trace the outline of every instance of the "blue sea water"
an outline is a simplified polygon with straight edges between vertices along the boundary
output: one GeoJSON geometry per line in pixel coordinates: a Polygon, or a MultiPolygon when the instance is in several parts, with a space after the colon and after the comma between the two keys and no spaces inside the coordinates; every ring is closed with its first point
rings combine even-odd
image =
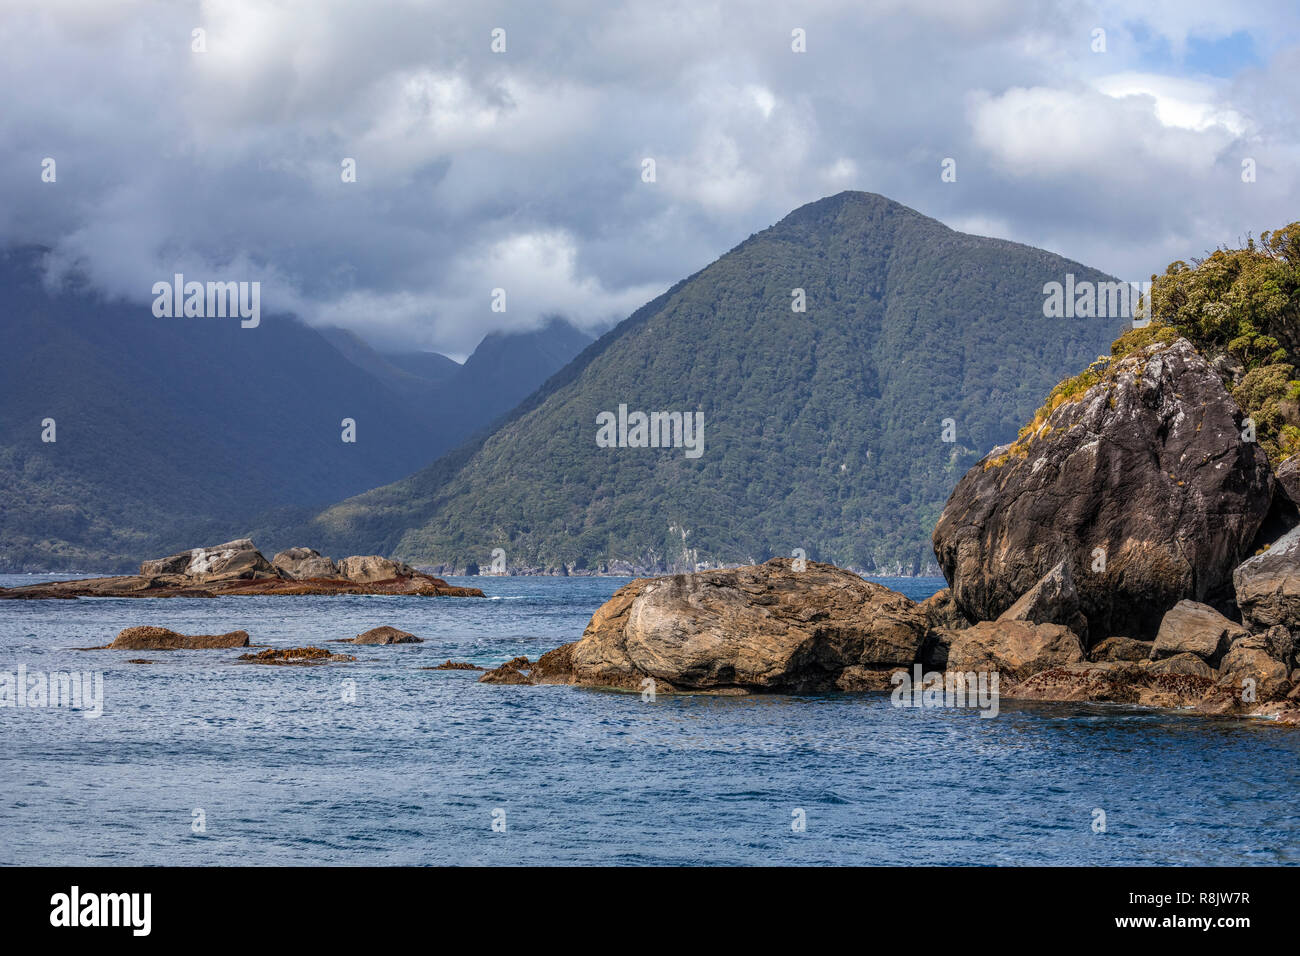
{"type": "MultiPolygon", "coordinates": [[[[0,709],[0,864],[1272,864],[1300,862],[1300,732],[1271,725],[1098,705],[1003,704],[997,719],[981,719],[973,711],[895,709],[887,694],[658,698],[574,688],[481,685],[476,672],[420,670],[449,658],[490,666],[522,653],[531,657],[579,636],[590,615],[623,578],[456,578],[485,589],[488,600],[367,596],[0,602],[0,671],[102,671],[105,714],[93,720],[67,709],[0,709]],[[152,623],[192,634],[247,628],[256,642],[282,647],[313,644],[356,654],[358,662],[306,669],[235,664],[239,651],[116,652],[75,650],[109,642],[121,628],[152,623]],[[420,645],[365,647],[325,644],[385,623],[425,637],[420,645]],[[1105,832],[1095,832],[1096,810],[1105,811],[1105,832]]],[[[941,585],[938,580],[896,579],[883,582],[921,599],[941,585]]],[[[9,574],[0,587],[36,580],[9,574]]]]}

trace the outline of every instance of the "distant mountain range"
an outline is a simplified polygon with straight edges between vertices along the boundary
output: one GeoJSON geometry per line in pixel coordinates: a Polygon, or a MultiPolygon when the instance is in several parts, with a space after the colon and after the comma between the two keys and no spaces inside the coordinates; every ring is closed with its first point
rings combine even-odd
{"type": "Polygon", "coordinates": [[[376,552],[453,570],[485,563],[501,547],[509,567],[564,572],[601,570],[655,572],[712,564],[756,562],[800,549],[809,557],[884,574],[934,570],[930,531],[957,479],[993,446],[1011,440],[1056,383],[1102,353],[1128,321],[1121,316],[1045,318],[1045,285],[1110,282],[1109,276],[1057,255],[1017,243],[966,235],[878,195],[850,191],[806,205],[652,301],[586,349],[488,434],[474,439],[408,478],[344,501],[303,523],[267,526],[266,536],[343,553],[376,552]],[[635,447],[637,411],[702,416],[703,444],[698,458],[682,448],[635,447]],[[597,434],[605,415],[617,419],[612,447],[597,434]]]}
{"type": "Polygon", "coordinates": [[[338,330],[317,331],[286,316],[264,316],[258,328],[243,329],[236,319],[154,318],[149,305],[107,301],[80,287],[52,293],[42,284],[43,249],[28,247],[0,255],[0,321],[5,343],[0,359],[0,570],[128,569],[145,557],[237,535],[274,515],[295,516],[408,474],[477,433],[545,381],[591,340],[560,319],[530,333],[489,336],[463,366],[434,352],[381,356],[353,334],[338,330]],[[342,441],[344,418],[356,421],[356,443],[342,441]],[[45,420],[54,419],[54,442],[42,441],[45,420]]]}

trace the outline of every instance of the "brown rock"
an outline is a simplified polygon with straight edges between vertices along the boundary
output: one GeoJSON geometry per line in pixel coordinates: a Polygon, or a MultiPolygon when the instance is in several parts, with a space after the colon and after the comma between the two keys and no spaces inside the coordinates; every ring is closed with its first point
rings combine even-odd
{"type": "Polygon", "coordinates": [[[917,605],[923,615],[928,627],[935,628],[961,629],[967,627],[973,622],[964,615],[956,603],[949,588],[943,588],[917,605]]]}
{"type": "Polygon", "coordinates": [[[310,548],[294,547],[277,553],[271,563],[287,578],[292,580],[321,579],[332,579],[340,576],[336,563],[331,559],[310,548]]]}
{"type": "Polygon", "coordinates": [[[240,660],[252,663],[270,665],[310,666],[334,662],[347,662],[356,661],[355,656],[336,654],[324,649],[310,646],[287,649],[267,649],[258,653],[241,655],[240,660]]]}
{"type": "Polygon", "coordinates": [[[1203,658],[1193,653],[1181,652],[1149,662],[1148,673],[1194,676],[1214,680],[1216,676],[1215,670],[1207,664],[1203,658]]]}
{"type": "Polygon", "coordinates": [[[1170,657],[1182,653],[1196,654],[1215,668],[1233,640],[1246,635],[1247,631],[1207,605],[1183,599],[1163,617],[1152,652],[1154,658],[1170,657]]]}
{"type": "Polygon", "coordinates": [[[376,555],[352,556],[341,559],[338,563],[339,574],[344,578],[357,583],[368,584],[400,578],[409,578],[416,574],[415,570],[408,565],[376,555]]]}
{"type": "Polygon", "coordinates": [[[1079,637],[1067,628],[1056,624],[1034,624],[1022,621],[999,621],[979,623],[950,635],[946,667],[950,671],[974,672],[996,670],[1013,680],[1025,678],[1037,672],[1064,665],[1085,662],[1085,653],[1079,637]]]}
{"type": "Polygon", "coordinates": [[[137,626],[123,629],[107,648],[112,649],[151,650],[200,649],[247,647],[250,639],[247,631],[239,630],[219,635],[185,635],[165,628],[153,626],[137,626]]]}
{"type": "Polygon", "coordinates": [[[848,667],[877,670],[910,665],[916,658],[927,630],[923,613],[908,598],[830,565],[811,563],[797,572],[789,559],[775,559],[762,565],[634,581],[623,587],[595,612],[580,641],[549,652],[530,668],[526,659],[509,662],[482,678],[487,683],[540,683],[563,682],[637,690],[649,678],[658,692],[752,689],[792,691],[833,688],[848,667]]]}
{"type": "Polygon", "coordinates": [[[1252,635],[1235,641],[1223,658],[1219,670],[1219,687],[1228,691],[1247,705],[1284,699],[1291,688],[1287,666],[1269,653],[1265,639],[1258,635],[1252,635]]]}
{"type": "Polygon", "coordinates": [[[420,668],[423,670],[449,670],[472,671],[483,671],[485,668],[465,662],[456,662],[449,659],[442,664],[430,667],[420,668]]]}
{"type": "Polygon", "coordinates": [[[279,572],[261,554],[250,539],[244,538],[213,546],[193,549],[163,558],[143,562],[140,567],[141,577],[179,575],[190,579],[195,583],[211,583],[225,581],[280,577],[279,572]]]}
{"type": "Polygon", "coordinates": [[[1093,661],[1100,662],[1113,661],[1111,662],[1123,661],[1134,662],[1148,660],[1151,656],[1153,642],[1139,640],[1123,636],[1112,636],[1101,641],[1089,650],[1089,658],[1093,661]]]}
{"type": "Polygon", "coordinates": [[[389,626],[380,626],[359,634],[350,640],[351,643],[362,645],[386,645],[416,643],[423,643],[422,639],[408,632],[389,626]]]}

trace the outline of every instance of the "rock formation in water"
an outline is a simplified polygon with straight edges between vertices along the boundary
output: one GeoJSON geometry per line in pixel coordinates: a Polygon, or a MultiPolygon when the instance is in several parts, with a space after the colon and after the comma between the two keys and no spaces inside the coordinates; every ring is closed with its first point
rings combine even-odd
{"type": "Polygon", "coordinates": [[[250,638],[247,631],[239,630],[219,635],[185,635],[159,626],[133,626],[121,631],[107,649],[151,650],[202,649],[219,649],[249,646],[250,638]]]}
{"type": "Polygon", "coordinates": [[[348,640],[351,643],[359,645],[387,645],[417,643],[422,643],[423,639],[410,633],[391,626],[381,626],[366,631],[348,640]]]}
{"type": "Polygon", "coordinates": [[[1265,454],[1256,443],[1243,440],[1242,414],[1215,372],[1184,338],[1140,348],[1080,382],[1081,394],[1058,389],[1056,407],[1026,430],[1015,444],[995,449],[959,481],[933,532],[936,555],[961,610],[974,620],[994,620],[1063,561],[1070,571],[1086,626],[1100,637],[1119,634],[1136,637],[1154,635],[1165,612],[1184,598],[1204,602],[1230,591],[1233,570],[1245,559],[1271,504],[1274,480],[1265,454]]]}
{"type": "Polygon", "coordinates": [[[250,539],[239,539],[219,545],[200,548],[142,562],[138,575],[63,581],[0,589],[0,599],[29,599],[93,597],[211,597],[233,595],[293,595],[380,594],[434,596],[483,597],[481,589],[452,586],[442,579],[420,572],[405,564],[375,555],[346,557],[337,563],[308,548],[291,548],[276,555],[274,561],[267,561],[250,539]]]}

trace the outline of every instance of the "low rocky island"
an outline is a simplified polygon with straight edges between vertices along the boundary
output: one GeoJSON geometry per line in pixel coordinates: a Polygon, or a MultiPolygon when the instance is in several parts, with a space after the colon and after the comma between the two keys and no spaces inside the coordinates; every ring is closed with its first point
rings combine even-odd
{"type": "Polygon", "coordinates": [[[51,599],[87,597],[149,598],[172,597],[218,597],[234,595],[263,595],[280,596],[358,594],[452,597],[484,597],[481,589],[452,586],[444,580],[419,571],[403,563],[376,555],[346,557],[337,562],[309,548],[293,548],[279,552],[269,562],[249,539],[240,539],[214,546],[198,548],[142,563],[137,575],[83,579],[0,588],[0,599],[51,599]]]}
{"type": "Polygon", "coordinates": [[[997,674],[1004,698],[1106,702],[1270,718],[1300,725],[1300,673],[1295,635],[1300,629],[1300,512],[1296,508],[1295,458],[1273,469],[1216,368],[1173,330],[1152,326],[1119,339],[1111,357],[1057,390],[1015,443],[994,449],[959,482],[934,530],[934,550],[950,587],[919,603],[832,565],[777,559],[759,565],[632,581],[598,609],[579,640],[543,654],[535,663],[519,656],[482,676],[482,682],[503,684],[559,683],[662,693],[727,693],[891,690],[901,674],[997,674]]]}

